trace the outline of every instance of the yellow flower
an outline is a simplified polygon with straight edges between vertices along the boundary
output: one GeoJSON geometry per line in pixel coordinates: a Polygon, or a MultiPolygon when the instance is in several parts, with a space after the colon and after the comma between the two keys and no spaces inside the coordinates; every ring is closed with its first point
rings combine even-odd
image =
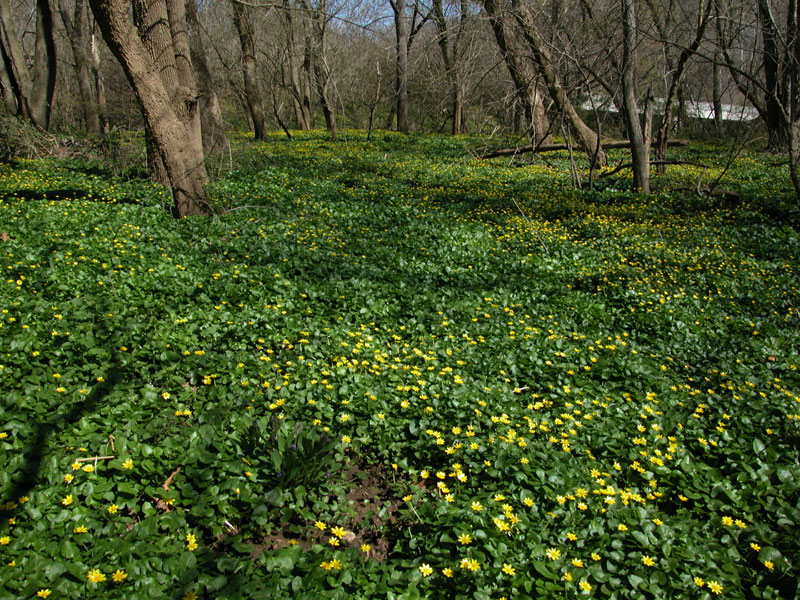
{"type": "Polygon", "coordinates": [[[515,574],[515,569],[512,565],[505,563],[504,563],[502,567],[501,571],[507,575],[512,576],[515,574]]]}
{"type": "Polygon", "coordinates": [[[558,560],[561,554],[560,550],[556,548],[549,548],[546,552],[546,557],[553,561],[558,560]]]}
{"type": "Polygon", "coordinates": [[[627,531],[628,531],[628,527],[624,524],[619,524],[617,529],[622,532],[627,531]]]}
{"type": "Polygon", "coordinates": [[[472,558],[463,558],[460,562],[460,567],[463,569],[469,570],[474,572],[478,571],[480,567],[479,563],[476,559],[472,558]]]}
{"type": "Polygon", "coordinates": [[[0,545],[8,545],[10,542],[10,537],[8,536],[2,536],[4,537],[0,537],[0,545]]]}
{"type": "Polygon", "coordinates": [[[592,553],[591,556],[592,560],[596,561],[600,561],[601,560],[601,556],[597,553],[592,553]]]}
{"type": "Polygon", "coordinates": [[[655,564],[655,560],[651,557],[647,555],[643,555],[641,561],[642,559],[642,563],[646,566],[654,566],[655,564]]]}
{"type": "Polygon", "coordinates": [[[433,573],[433,571],[432,567],[428,564],[426,563],[422,563],[418,568],[423,577],[427,577],[433,573]]]}
{"type": "Polygon", "coordinates": [[[457,537],[460,544],[466,545],[471,544],[472,540],[471,536],[467,534],[461,534],[457,537]]]}
{"type": "Polygon", "coordinates": [[[362,552],[366,553],[370,551],[371,549],[371,545],[369,544],[363,543],[360,548],[362,552]]]}
{"type": "Polygon", "coordinates": [[[314,524],[315,527],[321,531],[325,531],[327,527],[327,526],[324,522],[320,521],[316,521],[314,524]]]}
{"type": "Polygon", "coordinates": [[[579,583],[579,588],[583,591],[588,593],[592,590],[592,586],[585,580],[584,580],[579,583]]]}
{"type": "Polygon", "coordinates": [[[452,569],[450,568],[442,568],[442,573],[445,577],[449,578],[453,577],[454,573],[452,569]]]}
{"type": "Polygon", "coordinates": [[[338,538],[341,539],[346,535],[346,531],[341,527],[335,527],[331,529],[331,533],[338,538]]]}
{"type": "Polygon", "coordinates": [[[123,462],[122,467],[124,469],[129,470],[133,469],[134,464],[132,460],[130,458],[123,462]]]}
{"type": "Polygon", "coordinates": [[[111,504],[107,509],[108,513],[113,515],[117,513],[119,508],[119,506],[115,504],[111,504]]]}
{"type": "Polygon", "coordinates": [[[572,581],[573,578],[570,572],[565,572],[562,577],[563,580],[568,582],[572,581]]]}
{"type": "Polygon", "coordinates": [[[199,596],[198,595],[195,591],[189,591],[183,596],[182,600],[198,600],[199,596]]]}
{"type": "Polygon", "coordinates": [[[186,538],[186,544],[187,550],[192,551],[196,550],[198,548],[198,544],[196,543],[196,539],[195,534],[187,533],[186,538]]]}
{"type": "Polygon", "coordinates": [[[571,562],[574,567],[582,568],[584,565],[582,560],[580,559],[573,559],[571,562]]]}
{"type": "Polygon", "coordinates": [[[74,533],[87,533],[87,531],[88,531],[86,527],[82,525],[78,526],[76,526],[73,530],[74,533]]]}
{"type": "Polygon", "coordinates": [[[768,561],[764,561],[764,566],[771,571],[774,570],[774,564],[772,561],[766,560],[768,561]]]}
{"type": "Polygon", "coordinates": [[[715,595],[719,595],[722,591],[724,586],[720,585],[717,581],[708,581],[707,585],[710,591],[714,593],[715,595]]]}
{"type": "Polygon", "coordinates": [[[74,497],[73,499],[73,495],[70,494],[63,498],[61,502],[64,506],[68,506],[73,503],[74,497]]]}
{"type": "Polygon", "coordinates": [[[43,598],[47,598],[51,593],[51,589],[41,589],[36,593],[37,597],[43,598]]]}
{"type": "Polygon", "coordinates": [[[88,572],[87,577],[91,582],[96,583],[100,583],[106,580],[106,575],[102,573],[99,569],[93,569],[88,572]]]}
{"type": "Polygon", "coordinates": [[[72,481],[73,481],[74,477],[73,475],[68,473],[67,475],[66,473],[63,477],[64,482],[69,483],[72,481]]]}
{"type": "Polygon", "coordinates": [[[755,543],[750,543],[750,548],[757,552],[758,552],[761,550],[761,546],[759,544],[755,543]]]}
{"type": "Polygon", "coordinates": [[[480,502],[474,501],[471,505],[472,510],[476,512],[480,512],[483,510],[483,506],[480,502]]]}
{"type": "Polygon", "coordinates": [[[731,526],[735,523],[734,522],[733,518],[729,516],[726,516],[722,517],[722,524],[726,526],[731,526]]]}
{"type": "Polygon", "coordinates": [[[694,578],[694,582],[696,586],[701,588],[705,585],[705,581],[701,578],[696,576],[694,578]]]}
{"type": "Polygon", "coordinates": [[[117,583],[122,581],[128,577],[127,573],[125,571],[117,569],[112,575],[112,580],[117,583]]]}

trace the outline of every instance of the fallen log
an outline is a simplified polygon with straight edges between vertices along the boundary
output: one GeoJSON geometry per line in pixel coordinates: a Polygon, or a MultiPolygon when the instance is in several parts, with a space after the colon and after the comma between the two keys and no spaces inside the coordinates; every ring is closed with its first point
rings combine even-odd
{"type": "MultiPolygon", "coordinates": [[[[569,146],[565,143],[555,143],[553,144],[531,145],[515,148],[508,148],[495,150],[479,155],[479,158],[486,159],[504,156],[510,156],[518,154],[530,152],[539,153],[563,150],[568,150],[569,146]]],[[[610,149],[629,148],[631,143],[627,140],[613,140],[602,143],[602,149],[610,149]]],[[[690,140],[684,139],[677,139],[673,140],[669,140],[667,146],[674,147],[689,146],[690,140]]]]}

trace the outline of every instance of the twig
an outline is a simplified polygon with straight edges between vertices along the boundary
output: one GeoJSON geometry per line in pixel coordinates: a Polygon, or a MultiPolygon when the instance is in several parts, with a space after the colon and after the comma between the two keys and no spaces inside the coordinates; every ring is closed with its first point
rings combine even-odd
{"type": "Polygon", "coordinates": [[[169,491],[169,486],[172,481],[176,475],[180,473],[181,469],[180,465],[172,472],[170,476],[166,479],[162,485],[162,487],[165,491],[169,491]]]}
{"type": "Polygon", "coordinates": [[[75,462],[95,462],[99,460],[108,460],[115,459],[115,456],[95,456],[93,457],[85,457],[76,459],[75,462]]]}

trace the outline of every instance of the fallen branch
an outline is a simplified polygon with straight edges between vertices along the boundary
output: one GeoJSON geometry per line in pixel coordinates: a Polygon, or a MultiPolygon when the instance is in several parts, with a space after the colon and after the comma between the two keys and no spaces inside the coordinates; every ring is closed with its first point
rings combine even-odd
{"type": "MultiPolygon", "coordinates": [[[[556,143],[552,144],[530,145],[517,148],[510,148],[500,149],[479,154],[479,158],[486,159],[504,156],[514,155],[528,152],[539,153],[563,150],[568,150],[569,146],[565,143],[556,143]]],[[[613,140],[602,143],[602,149],[609,149],[630,148],[630,142],[627,140],[613,140]]],[[[684,139],[668,140],[668,147],[675,147],[688,146],[691,141],[684,139]]]]}
{"type": "MultiPolygon", "coordinates": [[[[686,165],[695,166],[707,169],[711,167],[700,163],[696,163],[689,161],[675,160],[653,160],[648,164],[653,165],[686,165]]],[[[610,171],[604,172],[598,178],[604,178],[612,175],[622,170],[634,167],[632,163],[626,163],[616,167],[610,171]]]]}
{"type": "Polygon", "coordinates": [[[85,457],[76,459],[75,462],[94,462],[100,460],[110,460],[116,458],[115,456],[95,456],[93,457],[85,457]]]}

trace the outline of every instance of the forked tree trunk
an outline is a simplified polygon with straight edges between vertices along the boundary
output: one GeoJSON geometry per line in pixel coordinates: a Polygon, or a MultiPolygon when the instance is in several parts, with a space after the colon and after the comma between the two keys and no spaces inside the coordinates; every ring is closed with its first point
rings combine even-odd
{"type": "Polygon", "coordinates": [[[30,70],[27,64],[20,39],[14,26],[9,0],[0,0],[0,49],[6,73],[5,79],[14,95],[17,113],[21,118],[29,120],[42,129],[48,129],[55,86],[57,64],[52,11],[48,0],[36,0],[36,33],[33,64],[30,70]]]}
{"type": "Polygon", "coordinates": [[[232,0],[234,23],[238,32],[242,56],[242,66],[245,89],[245,94],[253,126],[254,135],[256,140],[266,139],[267,133],[264,109],[257,80],[257,69],[254,32],[249,12],[249,7],[232,0]]]}
{"type": "Polygon", "coordinates": [[[485,0],[483,4],[488,16],[498,47],[511,77],[516,94],[517,100],[522,106],[524,126],[528,128],[533,143],[547,143],[551,142],[550,125],[541,96],[536,89],[534,72],[524,60],[524,54],[517,46],[518,42],[514,33],[511,14],[495,0],[485,0]]]}
{"type": "Polygon", "coordinates": [[[326,0],[319,0],[316,6],[312,7],[309,0],[302,0],[303,6],[307,13],[311,23],[311,34],[308,38],[309,50],[309,55],[312,63],[318,95],[327,127],[334,141],[337,136],[337,127],[335,111],[329,96],[330,72],[326,58],[327,4],[326,0]]]}
{"type": "MultiPolygon", "coordinates": [[[[143,114],[146,125],[165,168],[174,200],[173,214],[178,217],[210,213],[206,190],[207,174],[203,161],[198,159],[198,155],[202,156],[202,146],[198,153],[196,136],[179,116],[178,111],[183,112],[183,107],[176,107],[174,98],[169,94],[161,71],[142,41],[136,28],[128,19],[128,3],[124,0],[90,0],[90,5],[107,44],[120,63],[133,89],[143,114]]],[[[167,10],[162,6],[158,12],[165,16],[167,10]]],[[[141,8],[159,8],[150,6],[141,8]]]]}
{"type": "Polygon", "coordinates": [[[622,73],[623,95],[623,110],[629,138],[631,145],[633,180],[633,188],[646,194],[650,194],[649,171],[650,164],[649,151],[649,141],[643,132],[639,114],[635,88],[636,44],[636,17],[634,0],[622,0],[623,10],[623,52],[622,73]]]}
{"type": "Polygon", "coordinates": [[[564,116],[577,136],[580,146],[595,164],[602,167],[607,165],[607,159],[600,143],[598,135],[581,119],[570,100],[555,69],[549,48],[539,33],[534,21],[527,8],[520,5],[514,14],[519,24],[523,36],[528,45],[535,63],[547,87],[550,97],[558,109],[564,116]]]}
{"type": "Polygon", "coordinates": [[[84,0],[76,0],[71,15],[65,0],[59,0],[59,12],[70,42],[74,59],[86,129],[87,133],[91,135],[101,134],[101,126],[96,102],[94,98],[90,60],[89,56],[88,29],[84,0]]]}
{"type": "Polygon", "coordinates": [[[186,21],[189,29],[189,39],[191,54],[191,62],[197,77],[198,89],[200,97],[200,113],[203,144],[206,153],[225,151],[229,149],[229,144],[225,131],[225,127],[217,94],[213,83],[213,79],[207,62],[205,48],[202,40],[200,26],[197,14],[196,0],[185,0],[186,21]]]}
{"type": "MultiPolygon", "coordinates": [[[[304,45],[298,42],[297,20],[295,18],[295,9],[290,0],[282,0],[280,16],[287,36],[286,53],[286,59],[288,64],[289,78],[285,84],[291,94],[296,128],[302,130],[311,130],[311,101],[308,80],[304,75],[308,75],[308,69],[304,68],[306,49],[304,45]]],[[[304,28],[306,20],[301,18],[300,23],[304,28]]]]}
{"type": "Polygon", "coordinates": [[[100,123],[101,131],[104,135],[110,132],[110,128],[107,116],[105,89],[101,68],[101,62],[99,50],[99,34],[97,20],[93,19],[90,41],[91,66],[93,75],[96,103],[98,116],[100,123]]]}
{"type": "Polygon", "coordinates": [[[395,86],[396,94],[396,108],[397,128],[399,132],[406,133],[410,132],[408,97],[409,46],[409,39],[410,31],[406,0],[390,0],[394,13],[394,18],[396,42],[396,82],[395,86]]]}

